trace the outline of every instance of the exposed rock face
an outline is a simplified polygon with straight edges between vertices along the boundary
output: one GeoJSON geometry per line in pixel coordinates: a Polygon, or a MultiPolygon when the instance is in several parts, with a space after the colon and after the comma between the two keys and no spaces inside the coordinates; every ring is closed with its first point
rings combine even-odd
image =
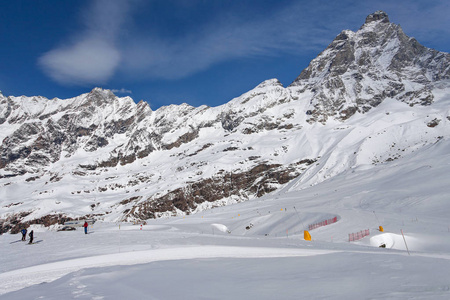
{"type": "Polygon", "coordinates": [[[378,11],[374,13],[369,15],[366,17],[365,24],[376,21],[380,21],[384,23],[389,23],[389,18],[387,14],[385,12],[381,11],[378,11]]]}
{"type": "Polygon", "coordinates": [[[6,97],[0,94],[0,205],[0,232],[16,232],[22,226],[33,224],[51,225],[74,219],[93,216],[111,221],[143,219],[196,212],[207,208],[257,198],[298,181],[307,186],[316,184],[359,164],[375,164],[393,161],[423,146],[447,138],[450,134],[448,112],[439,107],[421,115],[421,111],[433,106],[438,95],[449,94],[450,66],[449,54],[426,48],[404,34],[400,26],[390,22],[386,13],[380,11],[368,16],[364,25],[356,32],[345,30],[285,89],[277,79],[266,80],[248,92],[219,107],[172,105],[154,111],[144,102],[135,103],[130,97],[118,98],[111,91],[95,88],[89,93],[65,100],[39,97],[6,97]],[[420,123],[420,130],[409,131],[411,126],[401,127],[394,114],[384,111],[374,119],[386,119],[383,124],[393,124],[391,128],[359,128],[349,121],[356,114],[369,114],[387,98],[411,110],[409,123],[420,123]],[[377,140],[388,132],[390,137],[377,140]],[[398,140],[405,140],[401,147],[398,140]]]}
{"type": "Polygon", "coordinates": [[[189,183],[185,186],[172,191],[165,195],[157,198],[151,197],[135,206],[131,210],[127,212],[126,220],[157,218],[162,213],[170,212],[175,216],[177,211],[182,211],[188,214],[196,210],[197,205],[207,202],[211,202],[213,207],[215,202],[228,197],[235,197],[239,202],[252,196],[260,197],[277,189],[277,187],[290,181],[300,175],[297,166],[302,165],[307,166],[315,162],[315,160],[305,160],[290,166],[260,164],[248,171],[235,174],[231,173],[222,173],[215,177],[196,182],[189,183]]]}
{"type": "Polygon", "coordinates": [[[0,233],[4,233],[9,231],[13,234],[19,233],[23,228],[27,228],[31,225],[42,225],[47,227],[53,225],[58,224],[62,225],[64,222],[74,220],[71,218],[67,217],[62,214],[54,215],[46,215],[38,219],[28,220],[30,221],[22,222],[23,218],[30,214],[29,212],[23,212],[10,217],[6,225],[0,227],[0,233]]]}
{"type": "Polygon", "coordinates": [[[406,103],[412,106],[417,105],[430,105],[434,98],[432,91],[435,83],[450,78],[450,55],[445,53],[424,47],[413,38],[408,37],[402,30],[400,26],[389,22],[387,14],[381,11],[368,16],[364,25],[356,32],[346,30],[342,31],[328,47],[316,58],[309,65],[291,85],[313,92],[313,96],[310,102],[310,121],[325,122],[329,116],[344,120],[357,112],[363,113],[378,105],[387,98],[392,98],[406,103]]]}

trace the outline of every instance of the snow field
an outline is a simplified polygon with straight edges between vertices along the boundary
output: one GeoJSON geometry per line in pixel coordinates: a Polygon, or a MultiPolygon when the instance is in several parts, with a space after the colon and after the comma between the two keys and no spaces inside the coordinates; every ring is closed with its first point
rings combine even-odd
{"type": "Polygon", "coordinates": [[[431,184],[418,184],[431,175],[446,171],[441,159],[446,157],[446,148],[445,144],[428,149],[428,157],[432,154],[433,159],[426,162],[432,167],[415,173],[420,155],[393,168],[389,165],[367,169],[361,168],[302,191],[281,192],[235,205],[216,208],[193,215],[151,220],[143,226],[97,222],[86,236],[79,230],[72,232],[57,232],[34,226],[37,244],[28,246],[16,241],[20,235],[4,235],[0,237],[6,251],[1,258],[0,286],[3,299],[26,298],[38,294],[45,298],[118,299],[132,295],[157,299],[197,299],[201,297],[220,299],[272,299],[276,297],[295,300],[298,296],[344,298],[349,297],[378,299],[388,297],[397,298],[446,299],[450,283],[446,276],[449,266],[450,232],[446,231],[447,215],[445,173],[431,184]],[[312,242],[303,241],[303,231],[307,226],[335,216],[339,217],[337,223],[311,230],[312,242]],[[348,243],[348,232],[370,228],[372,235],[354,243],[348,243]],[[411,256],[406,253],[400,230],[404,230],[411,256]],[[174,287],[163,278],[172,278],[180,283],[174,287]],[[376,231],[380,224],[385,228],[384,234],[376,231]],[[422,194],[427,196],[427,201],[419,201],[422,194]],[[377,247],[382,243],[386,243],[386,249],[377,247]],[[402,180],[392,180],[403,174],[402,180]]]}
{"type": "MultiPolygon", "coordinates": [[[[337,236],[338,226],[355,226],[357,211],[346,211],[337,223],[312,230],[313,242],[304,241],[301,234],[281,235],[284,219],[285,227],[312,222],[330,217],[328,213],[298,213],[290,207],[276,210],[281,202],[290,203],[288,198],[277,202],[266,198],[256,207],[252,201],[228,207],[218,208],[191,216],[152,220],[146,225],[96,223],[89,229],[90,233],[86,235],[80,230],[69,232],[57,232],[35,226],[37,244],[31,246],[16,241],[20,235],[4,235],[0,237],[7,250],[7,256],[1,256],[0,299],[25,299],[38,296],[42,299],[121,299],[131,297],[143,297],[151,299],[228,299],[232,297],[236,299],[296,299],[300,296],[343,299],[347,297],[379,299],[389,297],[400,299],[414,297],[418,299],[445,299],[449,294],[447,273],[450,266],[449,244],[445,245],[445,252],[434,248],[431,236],[406,237],[412,254],[408,256],[402,248],[401,237],[393,233],[375,233],[359,242],[349,243],[338,239],[328,240],[329,234],[337,236]],[[420,243],[431,244],[427,252],[420,252],[420,243]],[[387,249],[377,248],[380,242],[387,243],[387,249]],[[253,228],[245,229],[244,225],[253,222],[253,228]]],[[[412,220],[404,225],[410,230],[420,231],[421,223],[412,220]]],[[[362,213],[361,219],[367,219],[371,212],[362,213]]],[[[388,220],[384,220],[388,227],[392,227],[388,220]]]]}

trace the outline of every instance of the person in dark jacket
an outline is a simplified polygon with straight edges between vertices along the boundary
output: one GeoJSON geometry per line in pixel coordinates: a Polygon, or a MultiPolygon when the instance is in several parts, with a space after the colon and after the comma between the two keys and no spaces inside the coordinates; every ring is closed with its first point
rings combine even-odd
{"type": "Polygon", "coordinates": [[[85,233],[86,235],[87,233],[88,224],[86,220],[84,224],[85,225],[83,225],[85,233]]]}
{"type": "Polygon", "coordinates": [[[32,244],[33,242],[33,236],[34,234],[32,229],[30,233],[29,232],[30,241],[29,239],[29,244],[32,244]]]}
{"type": "Polygon", "coordinates": [[[27,228],[26,230],[25,228],[21,230],[22,236],[22,241],[26,241],[27,228]]]}

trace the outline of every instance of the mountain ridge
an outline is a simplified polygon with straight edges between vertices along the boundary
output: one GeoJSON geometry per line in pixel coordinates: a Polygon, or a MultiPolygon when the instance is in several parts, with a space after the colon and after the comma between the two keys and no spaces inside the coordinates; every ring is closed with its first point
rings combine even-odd
{"type": "Polygon", "coordinates": [[[343,30],[287,88],[276,79],[266,80],[247,92],[218,107],[195,107],[185,104],[162,107],[154,111],[144,102],[135,103],[130,97],[117,98],[111,91],[95,88],[91,92],[66,100],[37,97],[6,97],[0,94],[0,123],[2,144],[0,150],[1,220],[1,232],[16,232],[20,226],[39,222],[49,225],[73,218],[94,217],[112,221],[133,221],[197,212],[209,208],[257,198],[280,189],[288,183],[298,189],[318,184],[353,168],[392,162],[449,137],[450,55],[427,48],[405,35],[400,26],[390,22],[386,13],[379,11],[368,16],[363,26],[356,32],[343,30]]]}

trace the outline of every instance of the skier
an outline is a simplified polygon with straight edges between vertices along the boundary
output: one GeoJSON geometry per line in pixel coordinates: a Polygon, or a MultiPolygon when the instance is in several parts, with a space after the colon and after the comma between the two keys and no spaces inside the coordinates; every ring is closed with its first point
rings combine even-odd
{"type": "Polygon", "coordinates": [[[29,234],[30,239],[29,244],[32,244],[33,242],[33,233],[34,235],[33,230],[31,230],[31,232],[29,234]]]}
{"type": "Polygon", "coordinates": [[[27,228],[26,230],[25,228],[21,230],[22,236],[22,241],[26,241],[27,228]]]}
{"type": "Polygon", "coordinates": [[[84,224],[85,225],[83,225],[85,233],[86,235],[87,233],[88,224],[86,220],[84,224]]]}

